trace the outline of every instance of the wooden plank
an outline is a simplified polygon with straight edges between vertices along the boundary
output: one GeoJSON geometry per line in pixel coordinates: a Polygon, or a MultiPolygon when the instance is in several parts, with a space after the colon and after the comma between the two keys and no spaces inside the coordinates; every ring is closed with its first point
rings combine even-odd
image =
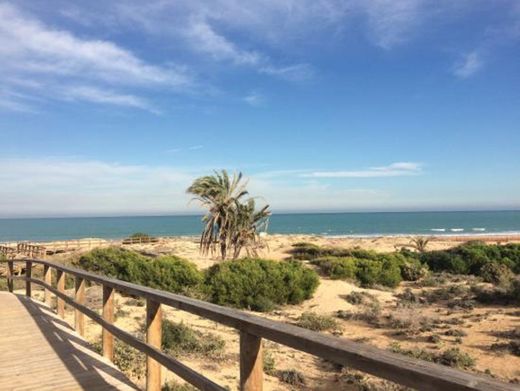
{"type": "MultiPolygon", "coordinates": [[[[48,265],[44,265],[44,281],[48,284],[50,285],[52,280],[52,273],[51,275],[52,270],[50,266],[48,265]]],[[[50,308],[52,304],[51,292],[49,290],[45,289],[44,294],[44,301],[46,305],[50,308]]]]}
{"type": "Polygon", "coordinates": [[[117,368],[90,349],[87,343],[76,334],[48,309],[23,296],[0,291],[0,307],[2,315],[0,321],[0,391],[30,391],[34,390],[53,391],[82,391],[86,390],[107,391],[135,391],[139,390],[117,368]]]}
{"type": "MultiPolygon", "coordinates": [[[[78,304],[85,305],[85,280],[80,277],[75,277],[75,300],[78,304]]],[[[81,310],[75,308],[75,329],[78,334],[83,337],[85,334],[85,324],[84,315],[81,310]]]]}
{"type": "Polygon", "coordinates": [[[32,282],[44,286],[71,306],[82,311],[87,316],[102,326],[119,339],[136,349],[151,357],[168,369],[189,383],[202,390],[213,391],[227,391],[222,387],[178,361],[174,358],[169,356],[157,349],[140,340],[131,334],[118,328],[114,325],[105,321],[98,313],[84,306],[77,303],[70,297],[51,286],[48,286],[42,281],[33,278],[32,282]]]}
{"type": "Polygon", "coordinates": [[[240,332],[240,391],[263,391],[263,368],[262,345],[262,340],[261,338],[246,332],[240,332]]]}
{"type": "MultiPolygon", "coordinates": [[[[113,324],[114,320],[114,298],[115,292],[113,288],[107,286],[103,286],[103,318],[107,323],[113,324]]],[[[113,362],[114,342],[114,337],[106,328],[102,328],[102,336],[103,356],[109,360],[113,362]]]]}
{"type": "MultiPolygon", "coordinates": [[[[65,288],[65,278],[66,276],[64,271],[58,268],[57,271],[57,289],[60,293],[64,294],[65,288]]],[[[57,295],[57,315],[63,319],[65,318],[65,304],[64,300],[59,296],[61,295],[57,295]]]]}
{"type": "MultiPolygon", "coordinates": [[[[162,335],[162,315],[161,304],[151,300],[147,300],[146,307],[146,338],[147,344],[159,350],[161,349],[162,335]]],[[[161,364],[148,355],[147,357],[147,366],[146,389],[148,391],[161,391],[161,364]]]]}
{"type": "MultiPolygon", "coordinates": [[[[409,387],[424,390],[452,390],[456,391],[481,390],[514,390],[518,391],[518,387],[486,377],[411,358],[364,344],[326,335],[228,308],[221,307],[210,303],[125,282],[108,278],[67,266],[59,265],[42,260],[32,260],[40,264],[50,264],[60,270],[103,284],[132,295],[141,296],[153,301],[171,306],[218,322],[237,329],[317,356],[409,387]]],[[[182,372],[186,369],[181,366],[169,362],[182,372]]],[[[191,377],[191,373],[185,372],[186,376],[191,377]]],[[[144,349],[151,348],[146,343],[144,349]]]]}

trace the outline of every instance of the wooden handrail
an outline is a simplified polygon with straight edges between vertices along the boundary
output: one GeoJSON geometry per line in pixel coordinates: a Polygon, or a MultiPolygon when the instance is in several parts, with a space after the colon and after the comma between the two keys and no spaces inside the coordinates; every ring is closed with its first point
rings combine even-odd
{"type": "MultiPolygon", "coordinates": [[[[206,390],[223,390],[225,389],[160,350],[161,332],[160,328],[161,304],[189,312],[239,330],[240,334],[240,383],[242,391],[253,391],[262,390],[262,355],[261,342],[263,338],[322,358],[355,369],[410,387],[422,390],[465,390],[479,390],[484,391],[505,390],[518,391],[519,387],[486,377],[415,359],[364,344],[353,342],[346,339],[322,334],[233,309],[139,285],[102,276],[75,268],[39,259],[27,259],[25,260],[7,260],[10,271],[14,262],[26,261],[28,270],[31,265],[40,264],[56,270],[61,277],[57,282],[64,281],[63,275],[67,273],[82,281],[85,280],[101,284],[104,290],[104,308],[105,306],[105,289],[107,297],[112,296],[114,290],[145,298],[147,302],[147,342],[142,341],[115,326],[113,320],[112,300],[107,299],[108,307],[103,309],[103,317],[83,304],[65,294],[60,283],[56,289],[47,282],[34,278],[29,275],[16,277],[8,274],[8,280],[20,279],[41,286],[58,297],[58,314],[60,310],[59,301],[64,302],[101,325],[104,331],[103,350],[105,357],[111,357],[112,342],[110,336],[114,336],[147,355],[148,359],[147,372],[147,390],[160,390],[160,368],[154,364],[159,363],[199,389],[206,390]]],[[[11,282],[8,289],[13,290],[11,282]]]]}

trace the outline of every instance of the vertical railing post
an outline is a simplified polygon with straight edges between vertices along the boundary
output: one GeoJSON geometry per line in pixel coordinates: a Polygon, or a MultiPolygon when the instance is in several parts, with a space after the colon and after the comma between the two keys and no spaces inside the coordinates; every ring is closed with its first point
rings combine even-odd
{"type": "Polygon", "coordinates": [[[30,280],[32,276],[32,261],[28,261],[30,260],[26,261],[26,296],[30,298],[31,296],[31,284],[30,280]]]}
{"type": "MultiPolygon", "coordinates": [[[[113,323],[114,319],[114,309],[113,305],[114,301],[114,288],[104,285],[103,286],[103,319],[111,324],[113,323]]],[[[113,362],[114,339],[113,335],[107,330],[103,327],[102,334],[103,356],[109,360],[113,362]]]]}
{"type": "Polygon", "coordinates": [[[262,342],[261,338],[243,331],[240,331],[240,391],[262,391],[263,387],[263,367],[262,346],[262,342]]]}
{"type": "Polygon", "coordinates": [[[9,260],[8,263],[7,275],[8,281],[7,279],[8,288],[9,292],[13,292],[14,288],[14,281],[12,278],[14,275],[14,262],[11,260],[9,260]]]}
{"type": "MultiPolygon", "coordinates": [[[[84,305],[85,303],[85,281],[83,278],[76,276],[75,279],[75,302],[84,305]]],[[[81,336],[85,336],[85,325],[84,314],[79,309],[75,309],[75,329],[77,333],[81,336]]]]}
{"type": "MultiPolygon", "coordinates": [[[[51,269],[49,265],[44,265],[44,282],[49,285],[51,285],[52,281],[51,269]]],[[[45,304],[50,308],[52,304],[51,293],[48,289],[44,289],[44,300],[45,304]]]]}
{"type": "MultiPolygon", "coordinates": [[[[61,293],[65,293],[65,273],[61,270],[57,269],[57,290],[61,293]]],[[[58,297],[57,298],[57,312],[58,316],[64,319],[65,315],[65,304],[64,300],[58,297]]]]}
{"type": "MultiPolygon", "coordinates": [[[[147,298],[146,330],[147,334],[146,339],[148,344],[159,349],[161,348],[162,334],[162,317],[161,304],[147,298]]],[[[161,366],[159,363],[148,356],[147,359],[147,368],[146,391],[160,391],[161,387],[161,366]]]]}

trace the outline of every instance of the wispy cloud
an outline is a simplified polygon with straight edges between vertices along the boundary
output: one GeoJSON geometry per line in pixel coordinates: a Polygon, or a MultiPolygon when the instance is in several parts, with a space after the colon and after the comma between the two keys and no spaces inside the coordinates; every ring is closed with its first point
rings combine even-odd
{"type": "Polygon", "coordinates": [[[171,148],[165,151],[167,153],[173,154],[178,153],[184,151],[193,151],[200,150],[204,148],[204,145],[200,144],[196,145],[194,145],[182,148],[182,147],[171,148]]]}
{"type": "Polygon", "coordinates": [[[468,78],[472,76],[480,70],[483,66],[483,61],[480,54],[477,51],[473,51],[463,56],[454,66],[453,71],[454,75],[460,78],[468,78]]]}
{"type": "Polygon", "coordinates": [[[27,215],[55,214],[59,215],[93,213],[105,214],[110,213],[146,212],[150,213],[185,210],[189,200],[185,190],[197,173],[188,169],[165,166],[131,165],[111,162],[77,160],[57,158],[45,159],[0,159],[0,182],[12,184],[0,196],[0,210],[3,214],[22,212],[27,215]]]}
{"type": "Polygon", "coordinates": [[[110,41],[82,39],[67,31],[48,27],[33,17],[22,13],[15,7],[3,2],[0,6],[0,54],[2,58],[0,69],[3,73],[2,84],[9,85],[10,80],[24,80],[36,82],[32,86],[26,85],[21,87],[31,88],[31,94],[39,94],[48,98],[54,96],[53,92],[79,82],[90,84],[95,83],[93,87],[84,88],[70,87],[67,94],[57,94],[58,97],[71,98],[93,102],[143,108],[148,107],[141,98],[117,92],[112,89],[119,86],[159,87],[176,90],[187,87],[192,82],[188,74],[178,67],[152,65],[140,59],[131,52],[110,41]]]}
{"type": "MultiPolygon", "coordinates": [[[[190,197],[184,191],[196,177],[210,173],[212,169],[205,167],[187,167],[122,164],[115,162],[54,157],[34,159],[16,159],[0,158],[0,183],[11,184],[0,195],[0,218],[21,213],[27,216],[49,215],[118,214],[128,214],[186,212],[199,212],[198,205],[189,204],[190,197]]],[[[302,178],[296,181],[281,179],[260,173],[249,176],[249,188],[253,194],[264,197],[259,202],[268,202],[275,210],[292,210],[344,208],[369,208],[371,204],[386,202],[389,198],[389,194],[381,189],[339,187],[318,181],[302,178]]]]}
{"type": "Polygon", "coordinates": [[[186,32],[187,37],[193,42],[193,46],[196,50],[207,53],[217,60],[230,60],[239,65],[255,65],[262,61],[262,57],[257,53],[253,51],[242,50],[222,35],[218,34],[209,24],[207,21],[200,20],[190,24],[186,32]]]}
{"type": "Polygon", "coordinates": [[[385,166],[373,167],[363,170],[341,171],[315,171],[315,172],[300,174],[304,177],[321,178],[367,178],[390,177],[417,175],[422,173],[422,166],[420,163],[408,162],[398,162],[385,166]]]}
{"type": "Polygon", "coordinates": [[[158,114],[160,112],[152,106],[149,102],[137,96],[129,94],[124,94],[108,90],[104,90],[96,87],[86,86],[72,86],[62,89],[63,96],[65,99],[78,100],[102,104],[109,104],[137,108],[158,114]]]}
{"type": "Polygon", "coordinates": [[[265,97],[263,95],[256,91],[251,91],[250,93],[246,95],[243,99],[249,105],[254,107],[258,107],[263,105],[265,101],[265,97]]]}
{"type": "Polygon", "coordinates": [[[372,0],[358,2],[359,7],[366,13],[369,27],[368,34],[375,44],[385,49],[389,49],[403,43],[410,39],[415,29],[426,14],[422,12],[426,2],[422,0],[399,0],[395,1],[381,0],[372,0]]]}

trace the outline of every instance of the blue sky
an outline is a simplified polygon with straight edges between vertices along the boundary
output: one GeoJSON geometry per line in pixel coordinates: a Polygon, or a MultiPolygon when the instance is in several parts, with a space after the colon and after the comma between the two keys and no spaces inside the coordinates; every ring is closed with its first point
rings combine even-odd
{"type": "Polygon", "coordinates": [[[252,194],[263,196],[275,211],[338,211],[520,209],[520,3],[516,1],[339,0],[185,1],[36,1],[0,2],[0,130],[2,150],[0,157],[0,216],[33,216],[197,213],[184,191],[194,178],[220,168],[245,172],[252,194]]]}

